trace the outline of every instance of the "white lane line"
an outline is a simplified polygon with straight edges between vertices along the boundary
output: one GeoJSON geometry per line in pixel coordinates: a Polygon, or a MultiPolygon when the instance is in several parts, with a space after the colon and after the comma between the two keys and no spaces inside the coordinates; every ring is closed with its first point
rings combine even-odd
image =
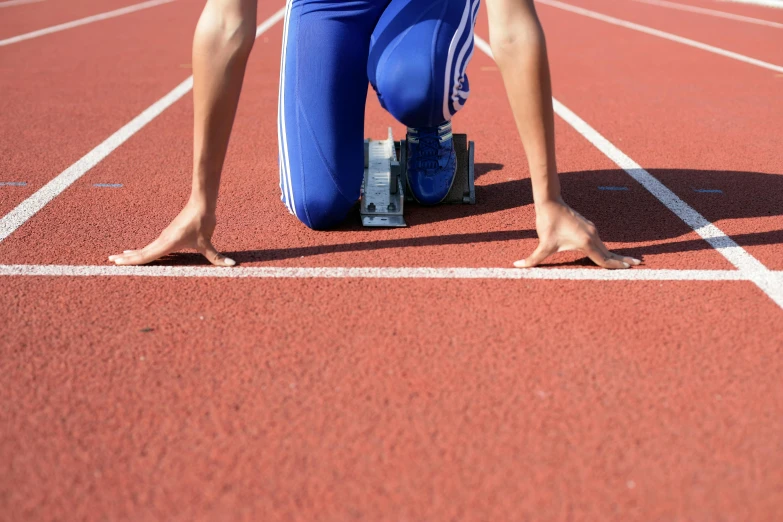
{"type": "Polygon", "coordinates": [[[534,0],[538,3],[550,6],[622,27],[634,30],[693,47],[736,60],[770,70],[783,73],[783,66],[777,65],[753,58],[677,35],[606,15],[593,11],[555,0],[534,0]]]}
{"type": "MultiPolygon", "coordinates": [[[[9,213],[0,219],[0,243],[71,185],[169,107],[189,92],[193,86],[193,76],[190,76],[162,98],[153,104],[120,129],[21,203],[9,213]]],[[[265,32],[282,19],[285,9],[282,8],[256,28],[256,38],[265,32]]]]}
{"type": "Polygon", "coordinates": [[[112,18],[175,1],[176,0],[151,0],[149,1],[99,14],[90,16],[84,18],[38,30],[2,40],[0,40],[0,47],[9,45],[42,36],[85,25],[95,22],[112,18]]]}
{"type": "Polygon", "coordinates": [[[193,77],[191,76],[120,129],[21,203],[0,220],[0,243],[4,240],[51,201],[131,137],[192,89],[193,77]]]}
{"type": "Polygon", "coordinates": [[[618,166],[626,172],[690,227],[738,269],[748,272],[764,272],[768,269],[718,228],[680,198],[673,192],[574,113],[557,100],[553,98],[554,112],[564,120],[618,166]]]}
{"type": "Polygon", "coordinates": [[[683,11],[701,14],[759,25],[783,29],[783,24],[751,17],[744,16],[711,9],[699,7],[662,0],[632,0],[636,2],[683,11]]]}
{"type": "MultiPolygon", "coordinates": [[[[783,286],[778,279],[768,277],[772,274],[764,265],[740,246],[722,231],[681,199],[673,192],[614,145],[583,120],[553,97],[554,112],[564,120],[594,146],[652,194],[745,275],[747,279],[754,282],[774,301],[783,309],[783,286]]],[[[479,37],[475,36],[476,45],[491,58],[493,57],[490,45],[479,37]]]]}
{"type": "Polygon", "coordinates": [[[2,8],[15,6],[33,3],[39,3],[45,0],[8,0],[0,3],[0,9],[2,8]]]}
{"type": "Polygon", "coordinates": [[[320,278],[413,279],[522,279],[596,281],[746,281],[749,277],[741,271],[729,270],[679,270],[659,269],[606,270],[597,268],[553,269],[536,268],[530,269],[504,268],[370,267],[236,267],[232,268],[165,266],[125,266],[25,265],[0,265],[0,276],[107,277],[163,277],[226,278],[320,278]]]}
{"type": "Polygon", "coordinates": [[[717,1],[726,2],[739,3],[770,7],[783,9],[783,0],[719,0],[717,1]]]}
{"type": "Polygon", "coordinates": [[[783,309],[783,272],[768,271],[767,273],[754,276],[750,280],[757,285],[760,289],[774,300],[783,309]]]}
{"type": "Polygon", "coordinates": [[[494,61],[494,57],[492,52],[491,47],[488,42],[487,42],[476,34],[474,34],[474,45],[477,47],[494,61]]]}

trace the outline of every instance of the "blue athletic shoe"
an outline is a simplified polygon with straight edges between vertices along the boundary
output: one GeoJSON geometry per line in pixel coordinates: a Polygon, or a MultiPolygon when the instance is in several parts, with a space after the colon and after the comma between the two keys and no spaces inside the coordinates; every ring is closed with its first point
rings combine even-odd
{"type": "Polygon", "coordinates": [[[443,201],[448,194],[454,182],[457,164],[453,143],[451,122],[447,122],[439,126],[427,128],[408,128],[407,135],[407,174],[408,184],[416,201],[424,205],[434,205],[443,201]]]}

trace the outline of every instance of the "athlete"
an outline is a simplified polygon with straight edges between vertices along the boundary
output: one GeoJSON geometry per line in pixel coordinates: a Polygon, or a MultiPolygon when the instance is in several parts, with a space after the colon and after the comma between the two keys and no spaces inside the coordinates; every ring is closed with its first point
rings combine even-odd
{"type": "MultiPolygon", "coordinates": [[[[341,222],[358,199],[363,175],[364,112],[369,82],[385,109],[408,128],[408,180],[413,196],[424,205],[437,204],[447,196],[457,170],[451,131],[451,118],[468,101],[469,85],[465,71],[473,51],[473,29],[480,0],[288,0],[284,24],[278,115],[280,182],[283,203],[299,220],[313,229],[327,229],[341,222]]],[[[218,253],[212,243],[220,178],[247,63],[255,38],[257,0],[208,0],[195,31],[193,46],[194,102],[194,159],[192,189],[188,203],[157,239],[143,248],[108,257],[118,265],[146,264],[175,251],[192,248],[203,254],[215,266],[233,266],[236,262],[218,253]]],[[[580,249],[601,268],[627,268],[641,261],[611,253],[600,239],[594,225],[563,202],[556,166],[551,85],[544,35],[531,0],[487,0],[492,51],[503,78],[515,121],[529,162],[539,243],[529,258],[513,263],[518,267],[535,267],[555,252],[580,249]]]]}

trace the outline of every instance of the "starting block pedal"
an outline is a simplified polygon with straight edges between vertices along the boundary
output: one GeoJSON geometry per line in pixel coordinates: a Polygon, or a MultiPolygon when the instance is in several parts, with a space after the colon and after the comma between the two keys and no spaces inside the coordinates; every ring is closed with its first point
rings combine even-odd
{"type": "MultiPolygon", "coordinates": [[[[413,198],[407,184],[406,166],[407,162],[407,142],[403,140],[395,143],[391,127],[386,140],[364,140],[364,178],[362,186],[360,212],[363,226],[372,227],[405,227],[404,214],[404,205],[406,201],[411,202],[413,198]]],[[[466,134],[454,134],[453,140],[457,161],[457,170],[452,188],[443,203],[458,204],[475,204],[474,142],[467,140],[466,134]]]]}

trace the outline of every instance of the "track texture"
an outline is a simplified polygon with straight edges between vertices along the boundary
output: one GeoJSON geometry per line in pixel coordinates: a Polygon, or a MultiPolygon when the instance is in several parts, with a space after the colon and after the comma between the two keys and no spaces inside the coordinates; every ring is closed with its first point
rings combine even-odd
{"type": "MultiPolygon", "coordinates": [[[[750,281],[569,281],[141,278],[0,277],[0,374],[0,520],[433,520],[777,520],[783,498],[782,310],[750,281]]],[[[783,162],[780,155],[781,81],[771,71],[540,4],[557,98],[771,269],[783,270],[783,162]]],[[[356,213],[335,232],[310,232],[284,210],[277,188],[276,113],[281,27],[278,23],[256,42],[225,170],[216,244],[245,266],[507,267],[536,246],[529,177],[496,65],[477,50],[470,68],[473,96],[454,126],[477,143],[477,205],[411,209],[406,230],[362,230],[356,213]]],[[[0,105],[0,182],[27,182],[26,186],[0,186],[0,213],[5,214],[190,75],[189,42],[202,2],[180,1],[0,48],[0,105]]],[[[189,95],[168,109],[0,243],[0,264],[103,264],[108,254],[149,242],[183,205],[189,185],[192,107],[189,95]]],[[[644,269],[733,269],[729,262],[564,121],[557,119],[557,148],[565,198],[596,223],[611,248],[645,259],[644,269]]],[[[568,0],[576,5],[782,65],[783,31],[631,2],[568,0]]],[[[48,0],[1,10],[0,39],[129,4],[48,0]]],[[[778,10],[703,0],[688,4],[782,22],[778,10]]],[[[383,137],[389,125],[403,133],[369,94],[366,136],[383,137]]],[[[552,269],[590,266],[580,254],[563,253],[551,258],[552,269]]],[[[196,255],[182,252],[163,264],[204,264],[196,255]]],[[[259,4],[259,23],[282,6],[259,4]]],[[[484,18],[476,31],[487,38],[484,18]]]]}

